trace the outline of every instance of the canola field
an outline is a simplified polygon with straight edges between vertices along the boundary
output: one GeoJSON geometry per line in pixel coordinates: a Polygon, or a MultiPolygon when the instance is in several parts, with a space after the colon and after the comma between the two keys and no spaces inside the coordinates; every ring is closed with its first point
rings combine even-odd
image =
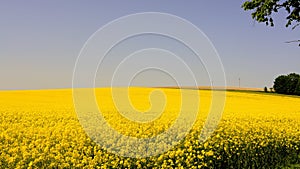
{"type": "MultiPolygon", "coordinates": [[[[204,142],[199,141],[200,134],[211,105],[211,90],[200,90],[199,114],[191,130],[181,141],[169,150],[151,157],[137,158],[132,158],[118,155],[111,152],[108,147],[104,148],[94,142],[93,137],[89,137],[79,122],[73,101],[72,89],[63,89],[59,90],[0,91],[0,168],[280,168],[294,164],[300,164],[300,97],[295,97],[263,93],[226,91],[226,101],[223,114],[218,126],[212,135],[204,142]]],[[[158,110],[161,106],[162,98],[167,101],[162,112],[157,119],[146,123],[132,122],[119,114],[130,111],[126,104],[121,105],[117,108],[109,88],[102,88],[94,90],[96,99],[103,116],[112,127],[121,134],[139,138],[145,138],[152,137],[167,130],[177,118],[180,107],[180,89],[161,89],[155,94],[156,89],[148,88],[131,88],[130,100],[136,111],[142,113],[149,110],[156,112],[155,108],[151,109],[152,104],[158,104],[158,110]],[[160,92],[164,93],[163,98],[160,92]]],[[[124,89],[120,88],[116,93],[122,95],[124,89]]],[[[192,107],[194,100],[192,96],[189,101],[192,107]]],[[[110,145],[118,144],[108,140],[110,145]]],[[[133,149],[135,147],[128,147],[128,150],[133,149]]],[[[180,136],[180,130],[176,130],[180,136]]],[[[157,146],[157,151],[161,147],[157,146]]]]}

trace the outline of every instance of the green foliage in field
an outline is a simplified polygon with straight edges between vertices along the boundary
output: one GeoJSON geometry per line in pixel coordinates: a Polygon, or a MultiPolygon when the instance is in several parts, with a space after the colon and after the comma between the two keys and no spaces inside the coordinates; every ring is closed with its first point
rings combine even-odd
{"type": "Polygon", "coordinates": [[[276,93],[283,94],[296,95],[300,95],[300,75],[299,75],[295,73],[291,73],[287,75],[281,75],[276,78],[274,82],[274,86],[273,86],[276,93]]]}

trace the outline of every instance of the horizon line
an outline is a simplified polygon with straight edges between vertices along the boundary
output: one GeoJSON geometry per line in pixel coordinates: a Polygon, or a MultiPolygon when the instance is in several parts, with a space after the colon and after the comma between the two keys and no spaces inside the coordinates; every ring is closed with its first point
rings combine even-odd
{"type": "Polygon", "coordinates": [[[88,89],[95,88],[93,89],[106,88],[125,88],[129,87],[146,88],[164,88],[183,89],[189,89],[208,90],[238,90],[257,91],[263,91],[263,86],[262,88],[252,87],[248,87],[230,86],[112,86],[102,86],[100,87],[69,87],[63,88],[65,87],[59,88],[42,88],[24,89],[0,89],[0,91],[29,91],[48,90],[58,90],[77,89],[88,89]]]}

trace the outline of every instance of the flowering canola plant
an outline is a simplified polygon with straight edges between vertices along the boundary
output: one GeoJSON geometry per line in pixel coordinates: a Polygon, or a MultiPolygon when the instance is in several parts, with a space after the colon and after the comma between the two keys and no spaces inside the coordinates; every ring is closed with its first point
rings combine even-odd
{"type": "MultiPolygon", "coordinates": [[[[199,112],[196,122],[184,139],[168,151],[155,156],[144,158],[130,158],[117,155],[95,143],[93,139],[89,137],[83,129],[78,119],[73,102],[71,89],[62,89],[60,90],[46,90],[0,91],[0,168],[138,168],[273,168],[283,166],[292,163],[300,163],[300,98],[288,96],[250,92],[227,91],[226,96],[226,103],[222,118],[216,130],[205,142],[200,142],[199,137],[210,108],[211,100],[211,90],[199,90],[200,100],[199,112]]],[[[110,88],[100,88],[95,90],[96,99],[102,114],[111,127],[122,134],[138,138],[145,138],[154,136],[167,130],[177,118],[180,107],[180,96],[179,89],[131,88],[129,96],[132,104],[136,111],[143,113],[151,109],[152,104],[160,104],[162,99],[167,100],[163,110],[158,118],[148,123],[133,122],[120,115],[121,111],[126,112],[126,104],[120,107],[115,105],[110,88]],[[157,94],[152,92],[159,90],[157,94]]],[[[121,94],[124,89],[120,88],[117,93],[121,94]]],[[[178,135],[183,134],[178,131],[178,135]]]]}

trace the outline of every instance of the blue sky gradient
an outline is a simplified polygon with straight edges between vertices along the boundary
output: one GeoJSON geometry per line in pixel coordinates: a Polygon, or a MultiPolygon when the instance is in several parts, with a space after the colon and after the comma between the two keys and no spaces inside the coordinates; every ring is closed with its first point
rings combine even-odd
{"type": "Polygon", "coordinates": [[[275,18],[275,27],[267,27],[262,23],[256,23],[251,19],[250,12],[246,12],[241,9],[241,5],[244,1],[185,1],[160,1],[156,0],[148,1],[129,0],[121,1],[57,1],[2,1],[0,5],[0,90],[11,89],[34,89],[57,88],[68,88],[72,86],[72,75],[76,59],[82,47],[88,38],[102,26],[111,21],[125,15],[141,12],[160,12],[173,14],[190,21],[205,33],[212,42],[217,50],[224,66],[228,86],[238,86],[238,79],[241,78],[241,87],[257,87],[272,86],[274,78],[281,74],[286,74],[292,72],[300,73],[300,61],[299,48],[297,44],[288,44],[283,42],[300,38],[299,28],[295,30],[285,27],[285,12],[280,12],[275,18]]]}

